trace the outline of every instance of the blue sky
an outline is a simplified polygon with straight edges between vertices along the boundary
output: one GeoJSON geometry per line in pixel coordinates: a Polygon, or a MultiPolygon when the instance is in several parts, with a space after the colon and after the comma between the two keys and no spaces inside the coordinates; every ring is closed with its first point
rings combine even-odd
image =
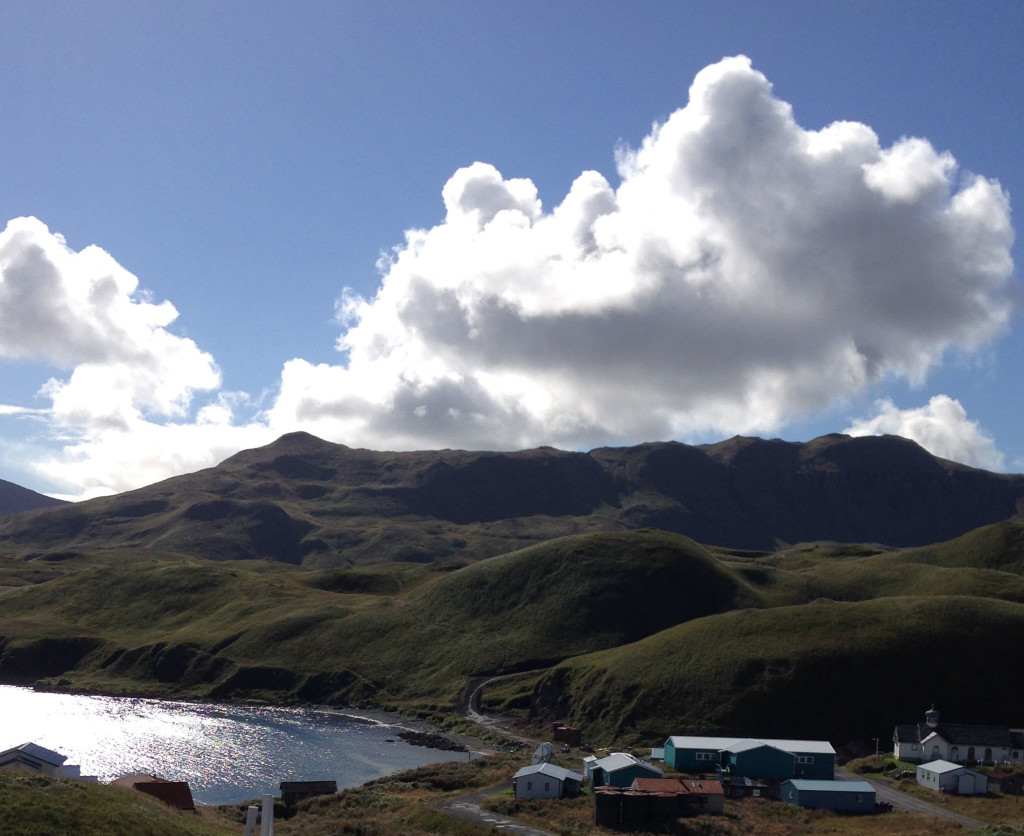
{"type": "Polygon", "coordinates": [[[69,498],[120,491],[213,463],[298,428],[353,446],[398,449],[441,447],[506,449],[543,444],[580,449],[666,438],[705,443],[738,433],[804,440],[829,431],[901,432],[947,457],[994,469],[1023,470],[1020,292],[1006,200],[1023,194],[1024,6],[1017,2],[683,3],[37,3],[7,4],[0,32],[2,108],[0,205],[0,478],[69,498]],[[691,84],[705,97],[690,107],[691,84]]]}

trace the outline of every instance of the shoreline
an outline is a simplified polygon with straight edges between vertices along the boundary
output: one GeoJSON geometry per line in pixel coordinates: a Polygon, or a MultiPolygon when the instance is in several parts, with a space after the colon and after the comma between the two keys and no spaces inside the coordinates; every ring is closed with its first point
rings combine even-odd
{"type": "MultiPolygon", "coordinates": [[[[74,696],[91,697],[214,706],[228,706],[244,708],[284,709],[315,711],[339,716],[354,722],[396,729],[397,736],[410,745],[440,750],[482,755],[497,753],[501,750],[477,737],[449,732],[425,719],[408,716],[396,710],[335,706],[310,703],[275,703],[258,700],[221,700],[192,696],[155,695],[151,692],[138,692],[64,687],[58,682],[38,680],[31,684],[0,682],[0,686],[22,688],[39,693],[64,694],[74,696]]],[[[467,715],[452,712],[449,716],[462,717],[467,715]]]]}

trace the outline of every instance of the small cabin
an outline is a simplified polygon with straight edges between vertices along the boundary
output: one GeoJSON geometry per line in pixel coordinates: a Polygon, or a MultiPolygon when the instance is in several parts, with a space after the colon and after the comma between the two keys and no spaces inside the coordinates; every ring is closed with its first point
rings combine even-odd
{"type": "Polygon", "coordinates": [[[286,807],[294,807],[300,801],[309,798],[337,793],[337,782],[333,780],[320,780],[318,781],[284,781],[280,783],[281,797],[286,807]]]}
{"type": "Polygon", "coordinates": [[[875,789],[865,781],[819,780],[792,779],[781,782],[779,789],[779,800],[804,808],[829,810],[839,812],[873,813],[875,809],[876,797],[875,789]]]}
{"type": "Polygon", "coordinates": [[[517,771],[513,777],[513,790],[516,798],[571,798],[579,795],[584,776],[559,766],[545,762],[524,767],[517,771]]]}

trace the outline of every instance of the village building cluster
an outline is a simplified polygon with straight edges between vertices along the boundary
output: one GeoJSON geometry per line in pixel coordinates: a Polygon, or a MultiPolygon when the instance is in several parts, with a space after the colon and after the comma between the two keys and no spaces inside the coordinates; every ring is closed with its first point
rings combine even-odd
{"type": "MultiPolygon", "coordinates": [[[[684,816],[722,813],[725,798],[760,796],[803,807],[854,814],[878,811],[876,788],[867,780],[836,780],[836,751],[829,741],[717,736],[671,735],[644,760],[624,752],[585,756],[578,772],[548,762],[555,751],[550,743],[538,748],[532,765],[520,769],[513,777],[514,794],[519,798],[575,798],[588,783],[594,796],[595,824],[614,829],[640,829],[658,826],[684,816]]],[[[995,726],[941,723],[938,710],[930,709],[921,723],[895,726],[893,756],[900,761],[915,764],[917,784],[944,793],[979,796],[998,789],[1020,792],[1011,775],[974,768],[1024,762],[1024,729],[995,726]]],[[[573,739],[579,739],[579,729],[572,729],[573,739]]],[[[552,727],[557,731],[566,728],[557,723],[552,727]]]]}
{"type": "MultiPolygon", "coordinates": [[[[588,783],[594,798],[595,824],[614,829],[654,828],[681,817],[723,813],[725,799],[760,796],[803,807],[849,813],[876,812],[876,788],[867,780],[836,780],[836,751],[828,741],[811,740],[689,735],[671,735],[644,760],[625,752],[584,756],[579,771],[555,764],[555,745],[543,742],[534,753],[532,762],[512,775],[513,794],[520,799],[558,799],[578,797],[588,783]]],[[[916,765],[916,783],[938,792],[981,796],[993,790],[1021,792],[1018,774],[976,769],[1024,762],[1024,730],[998,726],[942,723],[934,706],[921,723],[896,725],[893,735],[893,756],[899,761],[916,765]]],[[[11,770],[96,782],[59,753],[30,742],[0,752],[0,770],[11,770]]],[[[180,810],[196,809],[188,784],[148,774],[131,774],[110,783],[150,795],[180,810]]],[[[281,783],[282,799],[291,807],[304,798],[338,792],[334,780],[281,783]]],[[[273,796],[264,795],[262,812],[250,806],[245,833],[253,836],[259,819],[262,834],[273,835],[273,796]]],[[[581,744],[581,730],[555,723],[552,729],[564,755],[581,744]]]]}

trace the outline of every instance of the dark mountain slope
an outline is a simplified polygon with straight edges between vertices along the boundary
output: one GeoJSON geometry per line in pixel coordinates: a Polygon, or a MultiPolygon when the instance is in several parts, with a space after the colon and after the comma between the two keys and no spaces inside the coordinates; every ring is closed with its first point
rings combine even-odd
{"type": "Polygon", "coordinates": [[[0,516],[17,512],[57,506],[66,505],[64,501],[44,495],[10,482],[0,479],[0,516]]]}
{"type": "Polygon", "coordinates": [[[147,547],[213,559],[266,558],[328,567],[386,561],[429,562],[451,558],[482,559],[563,535],[654,527],[686,535],[699,542],[744,549],[772,550],[780,543],[824,540],[880,543],[897,547],[930,544],[1012,516],[1024,491],[1024,476],[989,473],[935,458],[914,443],[894,437],[868,438],[826,436],[805,444],[742,438],[696,447],[670,442],[574,453],[545,448],[511,453],[453,451],[375,452],[330,443],[296,432],[262,448],[240,452],[218,466],[116,496],[0,518],[0,554],[19,557],[111,547],[147,547]]]}
{"type": "Polygon", "coordinates": [[[716,444],[693,447],[671,442],[592,451],[592,455],[628,486],[622,498],[624,516],[634,525],[650,525],[684,533],[699,542],[751,549],[773,550],[778,544],[823,540],[842,542],[875,542],[897,547],[930,544],[1015,515],[1024,493],[1024,476],[990,473],[934,457],[914,442],[892,436],[858,438],[832,434],[804,443],[736,437],[716,444]]]}

